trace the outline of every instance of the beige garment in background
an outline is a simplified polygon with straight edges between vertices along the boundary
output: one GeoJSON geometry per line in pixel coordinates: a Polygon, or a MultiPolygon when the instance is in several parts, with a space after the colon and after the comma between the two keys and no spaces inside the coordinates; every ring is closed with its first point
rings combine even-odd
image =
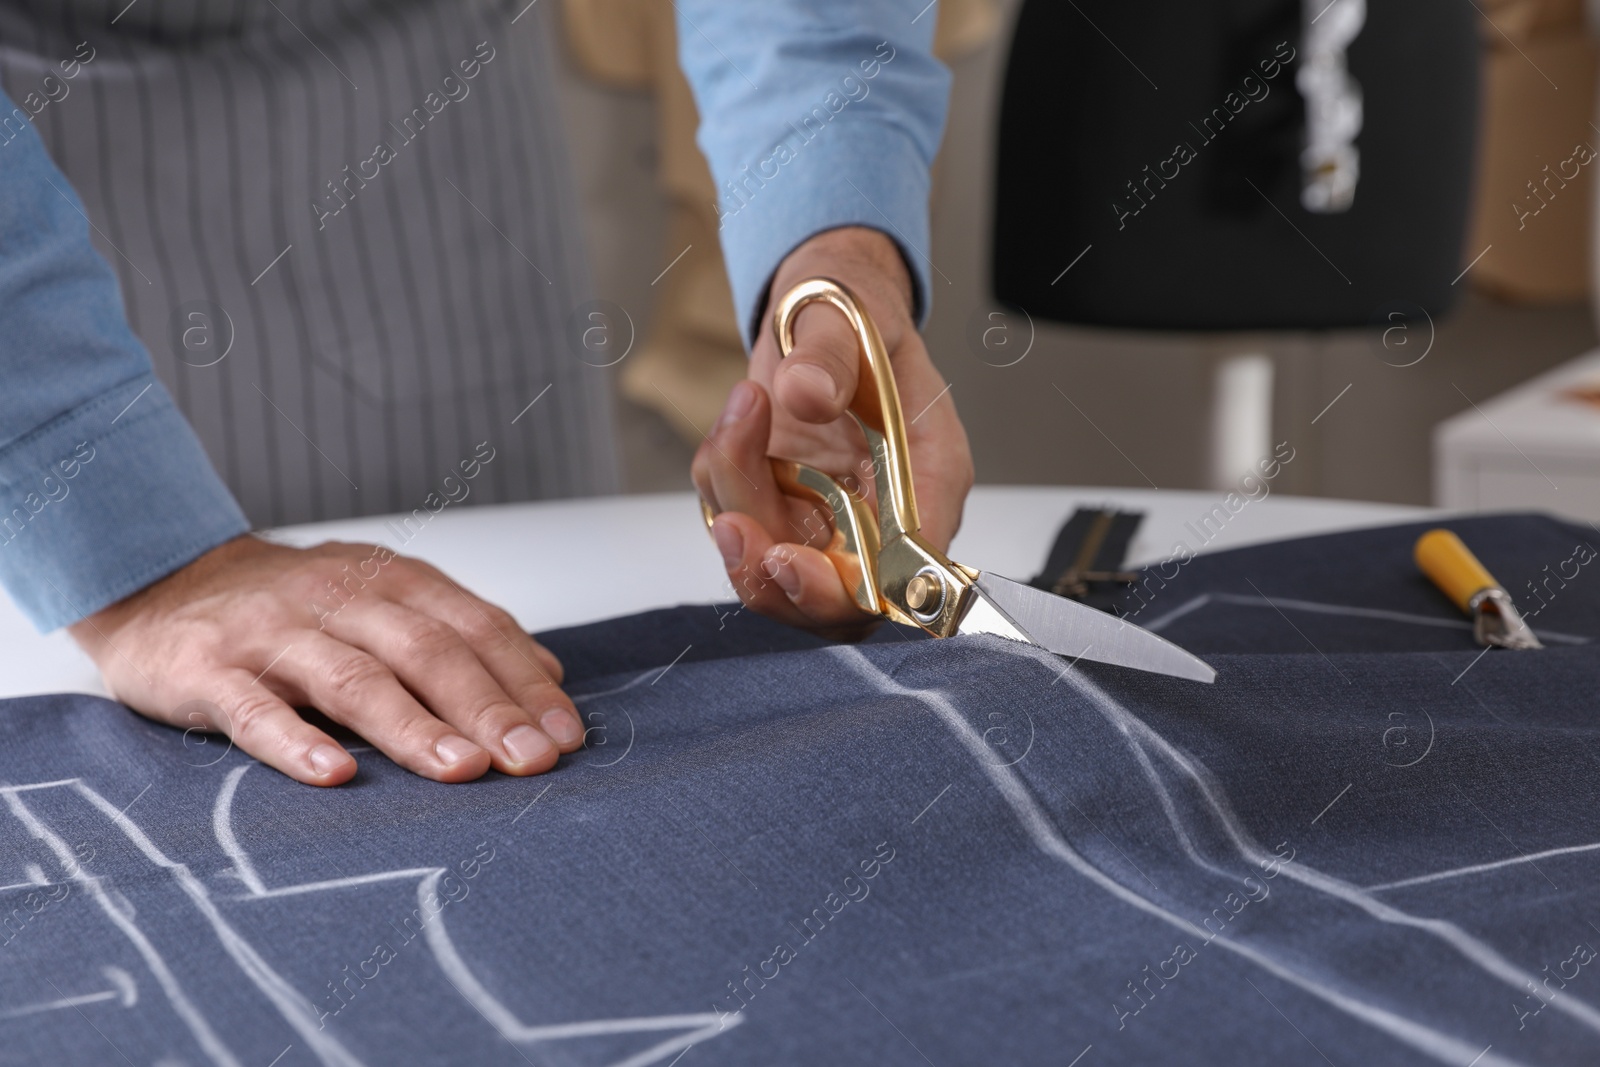
{"type": "Polygon", "coordinates": [[[1549,304],[1584,301],[1590,295],[1590,246],[1594,238],[1592,185],[1600,157],[1582,165],[1570,161],[1578,144],[1600,152],[1600,134],[1593,125],[1597,60],[1596,42],[1584,30],[1582,0],[1486,0],[1484,84],[1476,199],[1472,229],[1463,262],[1489,248],[1470,276],[1476,288],[1500,299],[1518,303],[1549,304]]]}
{"type": "MultiPolygon", "coordinates": [[[[651,90],[657,96],[660,155],[659,179],[669,202],[669,222],[660,266],[673,265],[660,281],[661,291],[648,335],[624,368],[619,382],[625,397],[662,415],[686,440],[697,445],[720,413],[730,388],[746,374],[746,360],[719,245],[715,183],[694,139],[699,119],[687,80],[678,65],[673,6],[666,0],[565,0],[566,41],[580,69],[592,79],[612,87],[651,90]]],[[[943,0],[938,9],[935,52],[948,60],[989,42],[999,27],[998,0],[943,0]]]]}

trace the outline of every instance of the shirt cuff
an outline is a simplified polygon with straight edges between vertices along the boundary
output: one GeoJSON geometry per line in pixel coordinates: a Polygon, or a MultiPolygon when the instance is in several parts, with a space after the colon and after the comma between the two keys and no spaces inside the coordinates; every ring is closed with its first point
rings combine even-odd
{"type": "Polygon", "coordinates": [[[249,529],[247,519],[213,469],[197,438],[159,381],[147,374],[113,389],[48,422],[0,450],[0,582],[41,633],[72,623],[129,595],[249,529]]]}
{"type": "Polygon", "coordinates": [[[921,326],[930,308],[930,170],[912,138],[900,129],[882,124],[837,122],[816,132],[797,128],[768,155],[722,179],[719,192],[720,234],[742,335],[750,346],[758,333],[771,282],[780,263],[803,242],[821,232],[843,226],[862,226],[880,230],[897,244],[912,276],[915,319],[921,326]]]}

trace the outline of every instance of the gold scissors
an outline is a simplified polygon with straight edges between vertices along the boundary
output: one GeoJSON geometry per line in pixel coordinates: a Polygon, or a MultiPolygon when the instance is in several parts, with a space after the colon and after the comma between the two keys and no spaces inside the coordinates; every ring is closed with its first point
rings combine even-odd
{"type": "MultiPolygon", "coordinates": [[[[905,423],[888,354],[876,326],[854,294],[842,284],[824,277],[800,282],[780,299],[773,314],[780,351],[786,357],[793,348],[793,322],[800,309],[820,301],[844,313],[857,337],[863,365],[849,410],[867,438],[877,499],[876,516],[863,496],[853,495],[829,474],[793,460],[770,459],[777,484],[786,494],[814,502],[830,512],[833,533],[824,550],[862,612],[919,627],[938,638],[985,633],[1041,647],[1058,654],[1210,683],[1216,672],[1199,658],[1148,630],[1072,600],[957,563],[921,537],[905,423]]],[[[715,514],[702,499],[701,505],[708,528],[715,514]]]]}

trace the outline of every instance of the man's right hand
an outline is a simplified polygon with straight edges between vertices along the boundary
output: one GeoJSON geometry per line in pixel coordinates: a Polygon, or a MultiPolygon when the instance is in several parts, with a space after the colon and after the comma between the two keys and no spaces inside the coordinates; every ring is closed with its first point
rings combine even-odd
{"type": "MultiPolygon", "coordinates": [[[[874,497],[870,458],[860,430],[845,413],[856,393],[862,361],[857,336],[840,310],[819,303],[801,309],[794,319],[794,349],[782,357],[769,314],[764,316],[750,364],[750,379],[735,385],[721,419],[696,453],[692,473],[699,495],[716,515],[711,529],[730,581],[743,603],[761,614],[835,638],[858,637],[878,620],[862,612],[823,549],[834,532],[815,503],[782,494],[767,457],[774,455],[802,461],[874,497]]],[[[772,304],[805,278],[824,277],[843,283],[857,296],[881,332],[904,407],[923,537],[943,551],[956,533],[975,472],[968,442],[946,383],[934,365],[913,318],[912,278],[896,244],[879,231],[853,226],[826,231],[807,240],[781,263],[771,286],[772,304]]]]}
{"type": "Polygon", "coordinates": [[[95,661],[113,695],[153,720],[226,734],[244,752],[306,784],[338,785],[355,775],[356,761],[331,737],[294,710],[309,705],[355,732],[401,766],[444,783],[472,780],[493,768],[512,775],[540,774],[583,743],[584,729],[574,706],[559,687],[563,670],[554,655],[527,636],[507,612],[469,593],[432,566],[378,546],[332,542],[299,550],[246,536],[225,543],[152,585],[70,626],[70,633],[95,661]]]}

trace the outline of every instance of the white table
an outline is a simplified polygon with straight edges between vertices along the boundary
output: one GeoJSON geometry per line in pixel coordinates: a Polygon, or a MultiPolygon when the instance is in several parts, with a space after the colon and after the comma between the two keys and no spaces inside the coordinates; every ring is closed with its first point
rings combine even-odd
{"type": "Polygon", "coordinates": [[[1597,348],[1497,396],[1484,399],[1434,428],[1435,503],[1447,508],[1467,510],[1534,510],[1551,512],[1581,521],[1600,522],[1600,407],[1565,395],[1573,388],[1600,389],[1600,352],[1597,348]]]}
{"type": "MultiPolygon", "coordinates": [[[[665,606],[734,599],[691,492],[445,510],[400,550],[433,563],[471,589],[505,607],[531,632],[665,606]]],[[[1196,536],[1185,529],[1222,501],[1220,493],[1096,488],[983,486],[974,490],[951,556],[961,562],[1024,580],[1037,573],[1060,525],[1077,506],[1113,505],[1147,513],[1129,560],[1138,566],[1166,557],[1179,538],[1198,548],[1196,536]]],[[[1241,509],[1204,550],[1211,551],[1296,536],[1405,521],[1431,513],[1425,508],[1289,497],[1272,494],[1241,509]]],[[[40,636],[9,601],[0,598],[0,698],[50,692],[106,693],[93,666],[64,632],[40,636]]],[[[308,545],[326,540],[381,541],[400,548],[384,523],[391,515],[283,528],[269,535],[288,544],[308,545]]]]}

